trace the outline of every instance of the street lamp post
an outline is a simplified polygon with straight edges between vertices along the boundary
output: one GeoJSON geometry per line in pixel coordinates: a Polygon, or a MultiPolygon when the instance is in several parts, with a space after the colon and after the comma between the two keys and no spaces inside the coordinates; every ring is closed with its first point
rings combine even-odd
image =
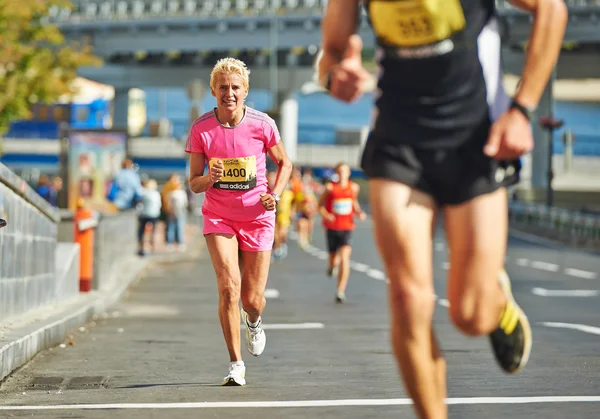
{"type": "Polygon", "coordinates": [[[553,175],[553,135],[554,131],[558,129],[564,125],[564,120],[556,119],[552,115],[540,117],[540,124],[542,128],[548,130],[549,134],[549,138],[548,155],[547,157],[548,161],[547,182],[546,205],[550,208],[553,204],[553,191],[552,187],[553,175]]]}

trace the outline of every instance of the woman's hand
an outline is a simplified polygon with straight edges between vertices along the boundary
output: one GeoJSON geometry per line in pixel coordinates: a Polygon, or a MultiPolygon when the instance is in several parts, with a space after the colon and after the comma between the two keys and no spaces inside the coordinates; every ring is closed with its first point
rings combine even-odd
{"type": "Polygon", "coordinates": [[[263,193],[259,196],[261,197],[261,202],[263,206],[266,210],[273,211],[276,209],[276,203],[275,199],[271,194],[267,193],[263,193]]]}
{"type": "Polygon", "coordinates": [[[218,159],[212,166],[210,172],[211,181],[214,183],[218,182],[223,176],[224,172],[224,166],[222,160],[218,159]]]}

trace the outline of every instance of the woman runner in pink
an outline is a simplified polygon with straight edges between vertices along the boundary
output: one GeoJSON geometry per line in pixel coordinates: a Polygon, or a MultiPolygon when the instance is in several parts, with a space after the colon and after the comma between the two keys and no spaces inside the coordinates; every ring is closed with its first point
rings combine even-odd
{"type": "Polygon", "coordinates": [[[245,385],[245,366],[241,356],[240,339],[240,317],[239,302],[241,296],[243,321],[246,329],[246,346],[251,355],[258,356],[263,352],[267,339],[261,325],[261,314],[266,304],[264,293],[267,280],[274,237],[275,208],[291,174],[292,165],[285,151],[276,125],[268,115],[244,105],[249,87],[249,71],[241,60],[225,58],[218,61],[212,71],[210,79],[211,90],[217,101],[217,108],[204,114],[192,124],[186,145],[186,152],[190,153],[190,185],[193,192],[206,194],[202,209],[204,221],[203,230],[217,279],[219,295],[219,316],[230,359],[229,371],[221,385],[245,385]],[[267,152],[278,166],[277,176],[273,189],[268,188],[266,176],[266,162],[267,152]],[[206,164],[209,171],[205,175],[206,164]]]}

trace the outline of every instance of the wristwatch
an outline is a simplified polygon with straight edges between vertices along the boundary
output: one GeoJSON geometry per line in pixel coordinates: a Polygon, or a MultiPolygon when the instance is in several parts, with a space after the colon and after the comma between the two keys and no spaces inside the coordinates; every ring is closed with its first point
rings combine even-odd
{"type": "Polygon", "coordinates": [[[534,114],[536,110],[535,108],[530,108],[520,104],[514,99],[513,99],[510,106],[510,109],[515,109],[522,113],[528,120],[528,121],[532,121],[533,120],[535,115],[534,114]]]}
{"type": "Polygon", "coordinates": [[[274,199],[277,205],[278,202],[279,204],[280,199],[280,195],[279,195],[275,193],[271,193],[271,195],[274,199]]]}

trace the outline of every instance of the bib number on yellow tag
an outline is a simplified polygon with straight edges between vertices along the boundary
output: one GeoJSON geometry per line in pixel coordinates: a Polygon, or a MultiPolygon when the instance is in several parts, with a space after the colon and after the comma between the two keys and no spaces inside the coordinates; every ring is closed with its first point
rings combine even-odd
{"type": "MultiPolygon", "coordinates": [[[[212,186],[219,189],[245,191],[250,190],[256,187],[257,181],[256,160],[255,156],[248,156],[250,157],[228,158],[221,159],[224,167],[224,172],[220,181],[216,183],[212,186]]],[[[217,160],[216,158],[211,158],[209,164],[211,168],[217,160]]]]}
{"type": "Polygon", "coordinates": [[[460,0],[398,0],[394,1],[376,0],[371,0],[369,4],[369,12],[375,33],[379,39],[388,45],[402,47],[412,47],[428,45],[442,41],[448,38],[465,27],[465,19],[460,0]]]}

